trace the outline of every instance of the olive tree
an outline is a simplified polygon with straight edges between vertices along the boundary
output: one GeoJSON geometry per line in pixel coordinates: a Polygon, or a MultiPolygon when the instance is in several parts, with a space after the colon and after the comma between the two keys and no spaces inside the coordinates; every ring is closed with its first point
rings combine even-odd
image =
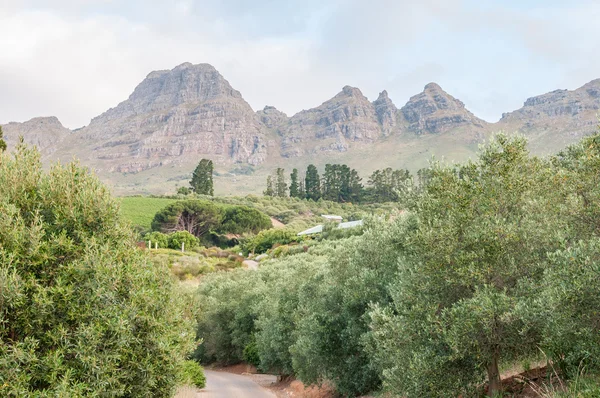
{"type": "Polygon", "coordinates": [[[399,274],[391,289],[394,300],[392,310],[379,309],[373,312],[373,332],[384,377],[389,387],[406,396],[446,396],[459,393],[470,393],[487,375],[488,393],[491,397],[501,392],[499,362],[534,349],[540,338],[540,327],[526,322],[521,311],[526,300],[532,294],[531,287],[542,279],[547,252],[555,250],[564,242],[565,221],[559,218],[550,197],[552,172],[549,163],[528,155],[525,139],[500,135],[480,152],[478,159],[459,166],[446,166],[436,162],[429,171],[429,180],[420,198],[416,201],[404,251],[399,253],[399,274]],[[397,356],[390,359],[390,351],[397,356]]]}
{"type": "Polygon", "coordinates": [[[187,306],[183,297],[176,292],[168,269],[150,264],[142,251],[137,250],[132,232],[120,216],[118,204],[95,176],[74,164],[53,167],[47,174],[42,171],[39,153],[20,145],[12,155],[0,153],[0,341],[0,395],[19,397],[88,396],[171,397],[185,353],[193,351],[194,337],[187,306]]]}

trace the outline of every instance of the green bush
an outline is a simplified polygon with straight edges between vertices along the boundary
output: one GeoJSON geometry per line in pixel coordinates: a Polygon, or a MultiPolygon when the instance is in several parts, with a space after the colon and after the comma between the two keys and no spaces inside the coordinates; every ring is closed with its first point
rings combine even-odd
{"type": "Polygon", "coordinates": [[[168,247],[175,250],[179,250],[182,248],[182,244],[184,244],[184,250],[191,250],[199,246],[199,240],[193,235],[186,231],[178,231],[172,233],[168,235],[168,247]]]}
{"type": "Polygon", "coordinates": [[[21,146],[13,154],[0,154],[0,397],[71,397],[94,396],[135,397],[171,397],[177,381],[177,372],[186,354],[194,349],[194,335],[191,321],[186,314],[194,314],[186,297],[178,293],[167,267],[150,265],[145,252],[136,250],[133,233],[121,218],[118,204],[103,185],[85,169],[73,164],[53,167],[47,174],[42,171],[39,153],[21,146]]]}
{"type": "Polygon", "coordinates": [[[265,229],[271,228],[272,224],[270,218],[266,215],[258,210],[247,206],[224,206],[224,216],[221,224],[218,229],[221,233],[245,234],[243,233],[257,233],[265,229]]]}
{"type": "Polygon", "coordinates": [[[242,248],[245,253],[252,253],[259,254],[264,253],[270,249],[276,244],[283,245],[294,242],[298,242],[303,239],[299,237],[294,232],[284,229],[271,229],[269,230],[262,231],[242,244],[242,248]]]}
{"type": "Polygon", "coordinates": [[[182,365],[182,373],[181,384],[192,385],[198,388],[204,388],[206,385],[206,379],[203,367],[197,362],[193,360],[185,360],[182,365]]]}
{"type": "Polygon", "coordinates": [[[158,248],[169,248],[169,236],[160,232],[156,231],[153,232],[149,233],[144,236],[144,240],[147,245],[148,240],[149,241],[151,242],[151,248],[153,249],[155,248],[155,244],[158,243],[158,248]]]}
{"type": "Polygon", "coordinates": [[[252,338],[251,342],[247,344],[244,348],[243,353],[243,357],[244,361],[257,367],[260,366],[260,360],[258,348],[256,342],[254,338],[252,338]]]}

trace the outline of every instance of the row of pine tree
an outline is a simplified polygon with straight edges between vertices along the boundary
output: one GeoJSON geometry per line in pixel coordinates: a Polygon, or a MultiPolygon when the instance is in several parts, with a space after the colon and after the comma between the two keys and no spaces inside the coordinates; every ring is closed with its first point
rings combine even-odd
{"type": "Polygon", "coordinates": [[[309,164],[303,178],[299,174],[298,169],[294,168],[289,177],[289,187],[286,178],[285,168],[277,168],[272,175],[267,176],[266,188],[263,195],[274,197],[289,197],[316,201],[320,199],[343,203],[350,202],[391,202],[400,201],[402,194],[412,185],[412,177],[409,171],[403,169],[395,170],[388,168],[381,170],[377,170],[371,174],[366,187],[362,184],[362,180],[357,171],[344,164],[326,164],[322,177],[315,165],[309,164]]]}

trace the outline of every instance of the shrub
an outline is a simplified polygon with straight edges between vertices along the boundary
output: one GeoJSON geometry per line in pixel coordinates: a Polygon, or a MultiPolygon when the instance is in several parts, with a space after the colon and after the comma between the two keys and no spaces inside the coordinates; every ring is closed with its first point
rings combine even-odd
{"type": "Polygon", "coordinates": [[[179,187],[177,190],[177,195],[181,195],[186,196],[191,194],[192,192],[192,190],[190,188],[186,187],[179,187]]]}
{"type": "Polygon", "coordinates": [[[185,354],[194,348],[192,322],[184,315],[191,311],[185,297],[178,293],[166,267],[150,265],[145,253],[134,249],[135,241],[132,232],[120,217],[118,203],[110,196],[109,191],[84,169],[73,164],[53,167],[48,174],[43,173],[38,153],[20,145],[12,157],[7,154],[0,154],[0,347],[0,395],[17,397],[86,396],[170,397],[177,382],[177,373],[185,354]]]}
{"type": "Polygon", "coordinates": [[[243,357],[244,361],[255,366],[256,367],[260,366],[260,359],[258,349],[256,342],[254,338],[252,338],[251,342],[247,344],[244,348],[243,353],[243,357]]]}
{"type": "Polygon", "coordinates": [[[182,372],[181,384],[192,385],[198,388],[204,388],[206,384],[206,379],[203,367],[197,362],[193,360],[185,360],[182,365],[182,372]]]}
{"type": "Polygon", "coordinates": [[[144,241],[147,243],[149,240],[151,243],[151,248],[154,249],[155,247],[155,243],[158,243],[158,248],[168,248],[169,246],[169,239],[168,235],[162,233],[157,231],[156,231],[149,233],[144,236],[144,241]]]}
{"type": "Polygon", "coordinates": [[[262,231],[254,237],[248,240],[242,245],[242,249],[247,253],[251,252],[257,254],[265,253],[266,251],[270,249],[276,244],[282,245],[301,241],[301,238],[297,236],[294,232],[284,229],[271,229],[269,230],[262,231]]]}
{"type": "Polygon", "coordinates": [[[266,215],[256,209],[245,206],[226,206],[224,209],[224,215],[222,223],[218,229],[222,233],[244,234],[245,233],[257,233],[272,226],[270,218],[266,215]]]}
{"type": "Polygon", "coordinates": [[[175,250],[179,250],[182,248],[182,244],[184,244],[184,250],[191,250],[199,245],[199,240],[193,235],[186,231],[178,231],[168,235],[168,247],[175,250]]]}

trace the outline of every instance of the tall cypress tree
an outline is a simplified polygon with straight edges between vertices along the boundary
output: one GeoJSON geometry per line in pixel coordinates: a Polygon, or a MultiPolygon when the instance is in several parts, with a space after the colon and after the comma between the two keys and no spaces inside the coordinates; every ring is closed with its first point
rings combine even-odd
{"type": "Polygon", "coordinates": [[[287,197],[287,185],[285,181],[285,174],[284,176],[285,170],[282,168],[277,168],[276,173],[276,182],[275,186],[276,196],[281,197],[287,197]]]}
{"type": "Polygon", "coordinates": [[[296,198],[300,197],[298,179],[298,169],[294,168],[290,176],[290,185],[289,189],[290,193],[290,197],[296,198]]]}
{"type": "Polygon", "coordinates": [[[193,173],[192,178],[190,181],[190,185],[194,191],[198,194],[209,195],[214,196],[213,183],[213,164],[212,160],[202,159],[197,166],[193,173]]]}
{"type": "Polygon", "coordinates": [[[317,170],[316,166],[311,164],[307,168],[305,180],[305,184],[306,198],[308,199],[317,200],[321,198],[321,190],[320,177],[317,170]]]}
{"type": "Polygon", "coordinates": [[[0,127],[0,152],[5,151],[7,147],[7,145],[3,138],[3,133],[1,125],[0,127]]]}
{"type": "Polygon", "coordinates": [[[267,178],[267,183],[266,190],[262,193],[266,196],[270,196],[271,197],[275,196],[275,192],[273,186],[273,179],[271,175],[270,174],[267,178]]]}
{"type": "Polygon", "coordinates": [[[302,199],[306,199],[306,193],[304,184],[304,180],[305,179],[301,178],[299,180],[299,193],[298,197],[302,199]]]}

